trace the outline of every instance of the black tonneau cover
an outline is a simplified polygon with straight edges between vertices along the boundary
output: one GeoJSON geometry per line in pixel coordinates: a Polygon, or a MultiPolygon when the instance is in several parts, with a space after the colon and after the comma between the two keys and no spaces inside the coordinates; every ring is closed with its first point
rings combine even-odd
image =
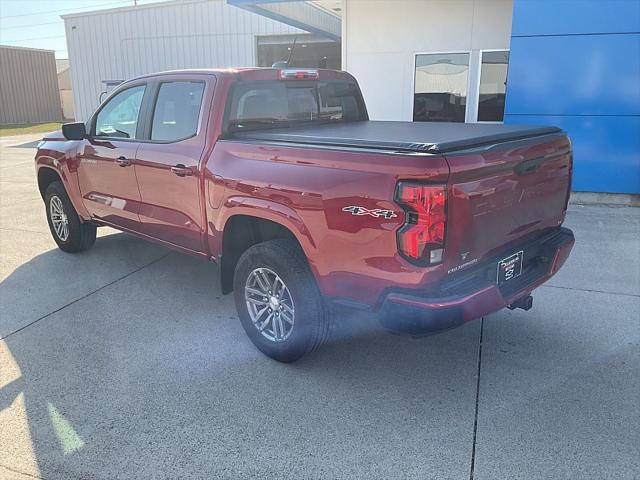
{"type": "Polygon", "coordinates": [[[298,126],[291,128],[265,129],[234,133],[233,137],[261,141],[270,141],[301,144],[367,148],[412,152],[445,153],[553,133],[561,131],[556,127],[492,124],[477,124],[429,122],[361,121],[355,122],[298,126]]]}

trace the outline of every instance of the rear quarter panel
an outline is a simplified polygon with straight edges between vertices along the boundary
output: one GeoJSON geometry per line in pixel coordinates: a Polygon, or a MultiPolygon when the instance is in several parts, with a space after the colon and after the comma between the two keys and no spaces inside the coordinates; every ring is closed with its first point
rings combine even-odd
{"type": "Polygon", "coordinates": [[[334,297],[346,297],[372,306],[384,290],[391,287],[411,287],[437,280],[441,267],[419,268],[410,264],[397,254],[396,231],[404,222],[404,212],[393,201],[397,180],[414,179],[445,184],[450,170],[442,157],[429,155],[403,155],[354,151],[340,151],[317,148],[251,143],[224,140],[217,142],[206,168],[205,175],[209,229],[209,247],[212,252],[221,252],[222,230],[232,215],[252,215],[280,223],[291,230],[300,242],[323,294],[334,297]],[[356,216],[341,209],[352,205],[373,209],[393,210],[398,216],[388,219],[368,215],[356,216]]]}

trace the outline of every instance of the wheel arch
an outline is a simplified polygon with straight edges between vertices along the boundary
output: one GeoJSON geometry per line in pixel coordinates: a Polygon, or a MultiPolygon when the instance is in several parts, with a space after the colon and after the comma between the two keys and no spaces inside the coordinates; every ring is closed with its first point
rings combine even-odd
{"type": "Polygon", "coordinates": [[[60,161],[46,155],[38,155],[36,159],[37,177],[37,182],[39,191],[42,198],[44,200],[47,188],[52,182],[57,181],[61,182],[74,208],[83,222],[91,219],[91,215],[87,211],[83,202],[77,179],[77,172],[74,170],[69,170],[67,162],[60,161]]]}
{"type": "Polygon", "coordinates": [[[233,291],[233,283],[235,268],[240,257],[248,248],[266,241],[283,238],[294,240],[304,253],[304,249],[300,240],[292,228],[277,220],[243,213],[238,213],[227,218],[222,234],[221,256],[219,261],[221,290],[224,295],[233,291]]]}
{"type": "Polygon", "coordinates": [[[42,199],[44,200],[45,198],[46,191],[49,185],[54,182],[57,181],[61,182],[64,187],[64,182],[58,171],[50,167],[43,166],[39,168],[37,174],[37,178],[38,188],[42,199]]]}

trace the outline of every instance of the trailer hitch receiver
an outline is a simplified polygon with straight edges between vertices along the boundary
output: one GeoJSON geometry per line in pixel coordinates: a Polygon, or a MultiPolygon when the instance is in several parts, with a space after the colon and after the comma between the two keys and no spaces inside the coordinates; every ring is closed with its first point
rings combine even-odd
{"type": "Polygon", "coordinates": [[[531,309],[533,305],[533,298],[531,295],[529,295],[522,297],[507,306],[509,309],[514,310],[519,308],[527,311],[531,309]]]}

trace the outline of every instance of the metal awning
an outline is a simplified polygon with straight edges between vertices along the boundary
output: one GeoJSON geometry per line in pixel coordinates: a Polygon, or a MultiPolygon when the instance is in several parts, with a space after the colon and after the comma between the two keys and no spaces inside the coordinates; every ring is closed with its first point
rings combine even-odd
{"type": "Polygon", "coordinates": [[[320,36],[339,42],[341,38],[341,18],[338,9],[332,9],[324,7],[321,2],[301,0],[226,0],[228,4],[241,8],[320,36]]]}

